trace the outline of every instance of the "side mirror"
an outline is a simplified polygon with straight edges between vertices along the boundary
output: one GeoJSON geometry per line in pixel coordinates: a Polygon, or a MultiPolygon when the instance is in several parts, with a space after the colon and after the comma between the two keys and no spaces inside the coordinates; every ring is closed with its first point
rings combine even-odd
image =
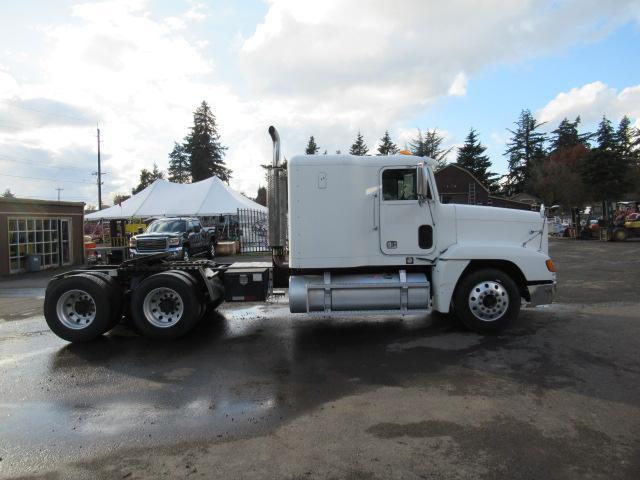
{"type": "Polygon", "coordinates": [[[427,171],[424,164],[419,164],[416,168],[417,183],[416,190],[417,195],[418,199],[421,204],[427,199],[430,198],[428,181],[427,178],[427,171]]]}

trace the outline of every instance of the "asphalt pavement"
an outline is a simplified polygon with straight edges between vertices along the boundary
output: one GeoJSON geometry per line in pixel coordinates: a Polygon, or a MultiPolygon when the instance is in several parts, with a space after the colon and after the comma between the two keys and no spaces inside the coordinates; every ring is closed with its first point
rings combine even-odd
{"type": "Polygon", "coordinates": [[[0,478],[254,478],[265,479],[510,478],[569,478],[636,479],[640,477],[640,309],[639,295],[640,243],[608,243],[561,240],[551,242],[551,253],[559,269],[558,304],[523,310],[518,321],[500,336],[477,336],[440,316],[313,318],[289,314],[285,298],[266,304],[225,304],[185,338],[172,342],[149,341],[120,326],[96,343],[68,345],[49,331],[41,314],[41,286],[17,285],[9,292],[0,281],[0,478]]]}

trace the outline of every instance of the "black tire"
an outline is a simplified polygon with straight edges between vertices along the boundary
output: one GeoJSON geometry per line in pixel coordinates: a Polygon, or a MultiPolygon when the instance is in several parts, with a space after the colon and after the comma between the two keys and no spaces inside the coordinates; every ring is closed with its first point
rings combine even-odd
{"type": "Polygon", "coordinates": [[[519,290],[514,280],[503,271],[495,269],[481,269],[465,275],[456,288],[454,295],[455,314],[466,327],[478,333],[492,333],[501,331],[517,318],[520,309],[521,299],[519,290]]]}
{"type": "Polygon", "coordinates": [[[92,275],[102,279],[107,285],[112,310],[111,317],[112,319],[111,326],[108,330],[114,327],[120,323],[124,314],[124,293],[119,283],[112,277],[105,272],[97,271],[94,272],[90,271],[84,273],[87,275],[92,275]]]}
{"type": "Polygon", "coordinates": [[[171,270],[166,272],[166,273],[178,276],[184,278],[188,282],[192,289],[195,293],[198,299],[200,309],[199,318],[203,316],[205,311],[204,292],[196,279],[191,275],[185,271],[179,270],[171,270]]]}
{"type": "Polygon", "coordinates": [[[96,339],[111,328],[112,318],[112,309],[107,282],[96,276],[79,274],[52,281],[47,287],[44,304],[44,315],[48,326],[59,337],[70,342],[86,342],[96,339]],[[84,326],[80,326],[80,312],[93,309],[93,319],[84,326]],[[82,298],[77,299],[75,294],[69,298],[65,309],[64,296],[71,294],[74,290],[86,293],[89,300],[82,298]],[[77,318],[77,326],[70,327],[77,318]]]}
{"type": "Polygon", "coordinates": [[[171,272],[162,272],[148,277],[134,290],[131,302],[131,311],[135,327],[144,335],[151,338],[164,339],[175,339],[187,333],[197,324],[201,314],[202,303],[192,285],[184,276],[175,274],[171,272]],[[152,301],[154,296],[162,301],[167,301],[174,304],[164,309],[158,305],[158,312],[154,311],[152,301]],[[168,293],[161,299],[159,289],[170,289],[174,293],[168,293]],[[182,312],[179,316],[169,309],[182,307],[182,312]],[[145,314],[145,299],[147,299],[147,314],[145,314]],[[166,316],[172,320],[166,320],[166,316]]]}

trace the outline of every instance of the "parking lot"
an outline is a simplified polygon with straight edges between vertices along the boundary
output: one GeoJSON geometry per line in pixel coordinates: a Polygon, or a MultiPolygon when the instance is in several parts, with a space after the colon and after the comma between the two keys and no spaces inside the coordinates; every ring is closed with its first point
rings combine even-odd
{"type": "Polygon", "coordinates": [[[482,337],[438,317],[310,319],[288,314],[286,299],[267,304],[225,304],[186,338],[172,342],[148,341],[121,326],[94,344],[69,345],[49,332],[40,311],[43,283],[0,286],[0,476],[51,478],[355,478],[638,478],[640,467],[640,244],[552,240],[550,251],[560,271],[557,304],[523,311],[518,322],[501,335],[482,337]]]}

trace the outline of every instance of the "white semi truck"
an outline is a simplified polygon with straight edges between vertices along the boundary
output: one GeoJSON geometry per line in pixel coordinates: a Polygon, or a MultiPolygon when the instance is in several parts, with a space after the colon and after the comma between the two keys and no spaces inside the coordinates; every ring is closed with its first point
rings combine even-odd
{"type": "Polygon", "coordinates": [[[437,312],[454,314],[471,330],[485,333],[499,331],[517,317],[523,301],[534,306],[551,303],[556,289],[556,268],[548,254],[548,231],[543,207],[540,213],[492,207],[440,203],[431,159],[407,155],[373,156],[331,155],[302,155],[291,158],[285,171],[280,161],[280,140],[275,127],[268,128],[273,142],[273,162],[269,169],[268,203],[269,211],[269,241],[272,252],[272,264],[218,264],[211,260],[172,261],[164,254],[145,256],[116,265],[69,272],[55,277],[47,287],[44,306],[45,321],[56,334],[69,341],[87,341],[102,335],[127,316],[142,334],[157,338],[175,338],[188,332],[207,311],[225,301],[267,300],[273,286],[287,286],[291,313],[342,316],[353,313],[398,315],[437,312]]]}

